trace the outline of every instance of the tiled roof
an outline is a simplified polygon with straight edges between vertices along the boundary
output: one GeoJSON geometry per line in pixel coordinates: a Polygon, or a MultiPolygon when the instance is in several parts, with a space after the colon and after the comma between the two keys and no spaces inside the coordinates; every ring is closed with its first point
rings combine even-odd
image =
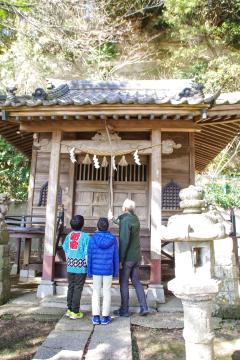
{"type": "Polygon", "coordinates": [[[219,105],[227,105],[240,104],[240,92],[231,92],[226,93],[221,93],[216,100],[216,104],[219,105]]]}
{"type": "Polygon", "coordinates": [[[191,80],[153,80],[131,81],[87,81],[73,80],[69,81],[53,80],[51,87],[46,90],[40,88],[36,89],[32,95],[18,96],[15,88],[7,89],[7,93],[5,97],[0,98],[0,106],[11,106],[15,107],[24,105],[32,107],[41,105],[45,106],[56,105],[85,105],[89,104],[93,105],[102,104],[165,104],[178,105],[183,104],[196,105],[206,103],[211,103],[215,100],[216,95],[205,96],[203,92],[203,86],[194,84],[191,80]]]}

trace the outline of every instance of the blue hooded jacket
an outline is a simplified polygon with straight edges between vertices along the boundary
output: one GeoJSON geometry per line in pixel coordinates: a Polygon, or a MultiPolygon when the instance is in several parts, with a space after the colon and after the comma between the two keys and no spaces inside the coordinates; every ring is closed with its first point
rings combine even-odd
{"type": "Polygon", "coordinates": [[[94,275],[111,275],[114,277],[118,277],[119,273],[119,255],[117,239],[111,232],[107,231],[96,231],[89,241],[88,248],[88,256],[87,260],[88,264],[88,276],[92,277],[94,275]]]}

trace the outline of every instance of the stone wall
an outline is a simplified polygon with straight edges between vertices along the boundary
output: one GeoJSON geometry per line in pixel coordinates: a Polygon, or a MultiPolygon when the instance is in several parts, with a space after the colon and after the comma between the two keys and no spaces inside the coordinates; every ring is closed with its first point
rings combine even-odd
{"type": "Polygon", "coordinates": [[[233,242],[231,237],[229,237],[218,241],[220,240],[214,240],[215,261],[214,270],[214,274],[217,279],[221,280],[222,284],[219,292],[216,298],[215,303],[215,310],[217,310],[221,307],[225,305],[240,305],[240,292],[239,273],[239,269],[236,263],[236,258],[233,252],[233,242]]]}

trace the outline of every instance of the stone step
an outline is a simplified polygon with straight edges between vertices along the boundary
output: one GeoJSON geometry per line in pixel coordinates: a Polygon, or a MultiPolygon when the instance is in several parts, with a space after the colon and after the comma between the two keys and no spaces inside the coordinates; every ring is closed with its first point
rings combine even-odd
{"type": "MultiPolygon", "coordinates": [[[[49,307],[53,306],[54,307],[66,308],[66,306],[67,286],[65,286],[60,288],[56,287],[56,294],[55,296],[45,297],[41,302],[41,306],[49,307]]],[[[85,310],[91,309],[92,288],[90,287],[84,287],[82,294],[81,301],[81,309],[87,309],[85,310]]],[[[119,307],[121,302],[120,293],[120,289],[118,288],[112,288],[111,291],[111,298],[112,308],[115,309],[119,307]]],[[[130,307],[134,307],[139,308],[139,306],[135,291],[134,289],[129,289],[129,303],[130,307]]],[[[155,307],[156,309],[156,305],[155,302],[151,305],[155,307]]],[[[145,292],[147,295],[147,290],[146,288],[145,292]]]]}
{"type": "MultiPolygon", "coordinates": [[[[68,287],[66,283],[59,285],[57,283],[56,290],[56,295],[52,296],[45,297],[41,302],[42,306],[46,306],[49,307],[53,306],[62,307],[66,307],[66,299],[68,287]]],[[[149,286],[144,286],[144,290],[146,295],[147,301],[149,307],[155,309],[159,306],[160,303],[165,303],[163,288],[161,285],[154,285],[153,288],[150,284],[149,286]]],[[[92,288],[92,284],[86,284],[83,289],[81,300],[81,307],[84,309],[89,309],[91,306],[92,288]]],[[[119,285],[114,285],[111,289],[111,293],[112,307],[117,308],[120,306],[121,300],[120,293],[120,289],[119,285]]],[[[139,304],[137,298],[135,290],[132,286],[129,286],[129,306],[139,308],[139,304]]]]}
{"type": "MultiPolygon", "coordinates": [[[[55,274],[56,278],[59,278],[66,279],[67,275],[66,268],[66,263],[63,259],[63,255],[61,255],[58,253],[56,257],[55,264],[55,274]]],[[[150,272],[151,268],[150,264],[143,264],[139,266],[139,276],[141,281],[148,281],[150,278],[150,272]]]]}
{"type": "Polygon", "coordinates": [[[130,318],[116,318],[112,323],[106,326],[95,326],[94,331],[91,337],[86,356],[85,360],[127,360],[125,359],[132,360],[132,343],[131,339],[130,318]]]}
{"type": "Polygon", "coordinates": [[[39,348],[37,352],[34,357],[35,360],[54,359],[69,359],[67,360],[81,359],[83,355],[85,347],[87,343],[91,333],[93,329],[93,325],[91,323],[91,317],[89,312],[83,319],[73,321],[69,319],[64,316],[57,324],[54,330],[49,334],[47,338],[44,342],[39,348]]]}
{"type": "MultiPolygon", "coordinates": [[[[54,279],[54,280],[57,286],[68,286],[68,282],[67,279],[57,278],[54,279]]],[[[93,282],[91,278],[87,278],[84,285],[86,287],[90,286],[91,287],[93,282]]],[[[112,283],[112,287],[119,287],[119,280],[117,279],[113,279],[112,283]]],[[[150,284],[150,282],[148,281],[141,281],[141,283],[146,289],[150,284]]],[[[129,280],[129,288],[133,288],[133,286],[131,282],[129,280]]]]}

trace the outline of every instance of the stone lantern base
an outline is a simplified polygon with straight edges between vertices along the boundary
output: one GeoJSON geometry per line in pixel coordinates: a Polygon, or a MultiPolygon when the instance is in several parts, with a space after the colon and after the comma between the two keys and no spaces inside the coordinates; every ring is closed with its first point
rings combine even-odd
{"type": "Polygon", "coordinates": [[[218,292],[219,290],[220,282],[213,279],[199,279],[199,281],[193,281],[189,280],[185,284],[177,279],[176,278],[168,283],[169,290],[173,292],[175,296],[181,299],[182,301],[184,313],[184,325],[183,336],[185,340],[186,360],[213,360],[214,358],[213,344],[214,334],[212,328],[212,310],[213,300],[218,292]]]}

